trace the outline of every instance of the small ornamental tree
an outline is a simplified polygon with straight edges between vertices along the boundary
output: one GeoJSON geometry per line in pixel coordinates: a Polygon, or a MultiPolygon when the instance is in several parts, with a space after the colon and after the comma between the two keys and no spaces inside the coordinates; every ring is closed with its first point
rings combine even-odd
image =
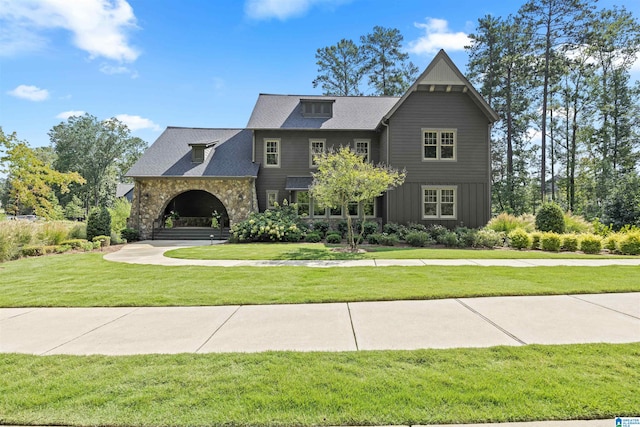
{"type": "Polygon", "coordinates": [[[358,204],[370,201],[389,189],[403,184],[406,174],[383,164],[376,165],[364,161],[364,158],[347,147],[342,147],[337,151],[332,150],[315,156],[314,160],[318,167],[317,172],[313,174],[313,183],[310,189],[310,194],[320,206],[335,209],[340,208],[346,213],[347,227],[347,241],[351,250],[355,251],[364,229],[361,227],[359,239],[355,239],[354,226],[348,207],[350,203],[358,204]]]}
{"type": "Polygon", "coordinates": [[[110,236],[111,232],[111,216],[106,207],[92,209],[87,220],[87,240],[91,241],[95,236],[110,236]]]}

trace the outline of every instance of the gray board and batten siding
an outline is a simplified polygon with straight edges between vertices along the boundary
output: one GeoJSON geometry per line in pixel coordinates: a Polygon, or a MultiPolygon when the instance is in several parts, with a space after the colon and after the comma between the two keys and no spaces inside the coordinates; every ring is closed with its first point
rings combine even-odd
{"type": "Polygon", "coordinates": [[[260,211],[265,210],[267,205],[266,195],[268,190],[273,191],[278,191],[278,202],[282,203],[285,198],[291,203],[293,194],[285,188],[288,177],[302,177],[309,176],[318,169],[310,167],[310,139],[324,139],[326,149],[348,146],[354,149],[355,140],[370,140],[371,160],[375,163],[379,163],[379,133],[372,131],[312,131],[281,129],[280,130],[255,130],[255,161],[260,164],[259,178],[256,182],[256,189],[258,197],[258,203],[260,211]],[[264,139],[280,139],[280,167],[266,167],[264,159],[264,139]]]}
{"type": "Polygon", "coordinates": [[[389,119],[388,127],[389,147],[389,164],[400,169],[406,169],[407,176],[403,186],[387,193],[389,207],[385,220],[389,222],[406,223],[410,222],[425,223],[437,223],[451,228],[461,224],[468,227],[480,227],[486,224],[490,218],[490,188],[489,121],[467,94],[460,92],[431,92],[418,90],[408,97],[389,119]],[[457,218],[449,220],[422,219],[422,185],[448,185],[457,187],[457,218]],[[423,129],[451,129],[456,131],[456,151],[455,160],[423,160],[423,129]]]}

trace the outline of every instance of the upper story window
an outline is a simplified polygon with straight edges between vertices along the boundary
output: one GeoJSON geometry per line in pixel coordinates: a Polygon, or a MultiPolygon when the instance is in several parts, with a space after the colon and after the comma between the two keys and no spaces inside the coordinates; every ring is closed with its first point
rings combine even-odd
{"type": "Polygon", "coordinates": [[[355,150],[356,154],[362,156],[365,162],[369,162],[370,160],[370,141],[368,140],[355,140],[355,150]]]}
{"type": "Polygon", "coordinates": [[[322,118],[331,118],[333,114],[333,106],[334,100],[303,99],[301,99],[302,113],[303,117],[322,118]]]}
{"type": "Polygon", "coordinates": [[[264,161],[265,167],[280,167],[280,139],[264,139],[264,161]]]}
{"type": "Polygon", "coordinates": [[[325,139],[310,139],[310,147],[309,151],[310,157],[309,161],[310,167],[316,167],[317,165],[316,159],[315,157],[325,152],[325,139]]]}
{"type": "Polygon", "coordinates": [[[423,160],[456,160],[456,149],[457,131],[453,129],[422,129],[423,139],[423,160]]]}

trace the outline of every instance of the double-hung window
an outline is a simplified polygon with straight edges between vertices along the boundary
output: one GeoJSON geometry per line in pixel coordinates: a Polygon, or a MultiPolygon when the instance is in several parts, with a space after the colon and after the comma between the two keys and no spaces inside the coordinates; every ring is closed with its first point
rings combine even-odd
{"type": "Polygon", "coordinates": [[[280,167],[280,139],[264,139],[264,159],[265,167],[280,167]]]}
{"type": "Polygon", "coordinates": [[[309,148],[310,147],[309,151],[310,155],[309,162],[310,167],[317,167],[316,159],[315,157],[324,153],[325,151],[325,139],[311,139],[309,143],[309,148]]]}
{"type": "Polygon", "coordinates": [[[422,129],[423,145],[423,160],[456,160],[456,148],[457,132],[453,129],[422,129]]]}
{"type": "Polygon", "coordinates": [[[363,157],[365,163],[370,161],[370,141],[368,140],[355,140],[355,150],[356,154],[363,157]]]}
{"type": "Polygon", "coordinates": [[[422,186],[422,213],[423,219],[456,219],[457,215],[457,186],[422,186]]]}
{"type": "Polygon", "coordinates": [[[269,209],[273,208],[277,205],[278,195],[278,191],[276,190],[268,190],[266,191],[267,199],[267,209],[269,209]]]}

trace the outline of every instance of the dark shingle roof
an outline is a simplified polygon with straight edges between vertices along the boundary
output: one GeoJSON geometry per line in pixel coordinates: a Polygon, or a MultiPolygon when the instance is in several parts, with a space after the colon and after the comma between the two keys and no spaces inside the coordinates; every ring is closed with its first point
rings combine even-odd
{"type": "Polygon", "coordinates": [[[313,177],[287,177],[285,184],[285,190],[291,191],[295,190],[299,191],[301,190],[305,190],[309,189],[313,181],[313,177]]]}
{"type": "Polygon", "coordinates": [[[279,95],[260,94],[246,128],[253,129],[313,129],[336,130],[375,130],[383,117],[398,101],[400,97],[343,97],[321,96],[279,95]],[[300,103],[301,99],[308,100],[333,100],[333,116],[329,118],[317,118],[303,117],[300,103]]]}
{"type": "Polygon", "coordinates": [[[252,131],[240,129],[220,129],[168,127],[126,174],[131,177],[257,177],[259,164],[252,162],[252,131]],[[215,141],[218,142],[202,163],[192,163],[190,144],[203,144],[215,141]]]}

